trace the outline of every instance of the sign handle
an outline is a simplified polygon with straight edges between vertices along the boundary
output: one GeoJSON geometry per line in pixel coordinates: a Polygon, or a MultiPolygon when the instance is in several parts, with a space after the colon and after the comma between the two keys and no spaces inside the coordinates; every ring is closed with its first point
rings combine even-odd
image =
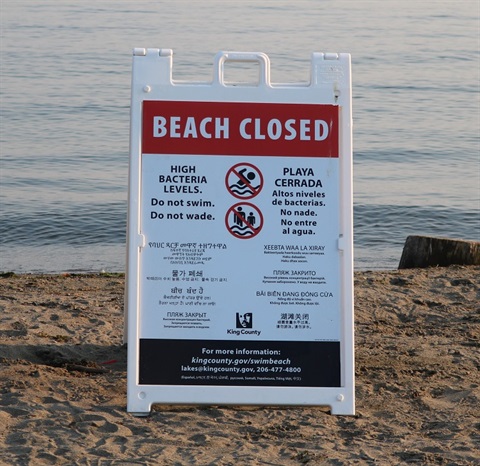
{"type": "Polygon", "coordinates": [[[259,81],[260,86],[270,87],[270,61],[268,56],[261,52],[235,52],[219,51],[214,58],[214,79],[213,83],[217,85],[225,86],[224,75],[224,66],[225,62],[249,62],[258,63],[260,68],[259,81]]]}

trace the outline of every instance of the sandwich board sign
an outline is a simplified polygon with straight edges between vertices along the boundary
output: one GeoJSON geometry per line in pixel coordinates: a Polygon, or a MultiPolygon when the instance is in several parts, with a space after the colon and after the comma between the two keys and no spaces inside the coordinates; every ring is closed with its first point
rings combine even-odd
{"type": "Polygon", "coordinates": [[[127,410],[137,416],[149,414],[152,404],[329,405],[332,414],[354,414],[352,163],[352,132],[350,58],[349,54],[313,53],[311,61],[311,81],[303,84],[277,84],[270,81],[270,60],[264,53],[220,52],[214,58],[212,83],[179,82],[172,79],[172,51],[168,49],[134,49],[131,112],[126,298],[128,355],[127,410]],[[231,61],[258,67],[258,82],[230,83],[225,78],[225,68],[231,61]]]}

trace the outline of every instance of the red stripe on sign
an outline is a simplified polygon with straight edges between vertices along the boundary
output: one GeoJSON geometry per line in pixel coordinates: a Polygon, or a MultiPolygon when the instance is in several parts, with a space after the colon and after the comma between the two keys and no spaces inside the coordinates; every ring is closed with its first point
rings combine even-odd
{"type": "Polygon", "coordinates": [[[329,157],[339,157],[339,107],[334,105],[231,102],[147,101],[143,101],[142,153],[147,154],[242,155],[329,157]]]}

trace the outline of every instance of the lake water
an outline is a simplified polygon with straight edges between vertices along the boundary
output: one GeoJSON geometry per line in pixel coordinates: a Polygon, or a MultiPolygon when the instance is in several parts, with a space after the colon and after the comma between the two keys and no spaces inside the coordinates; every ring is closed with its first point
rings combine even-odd
{"type": "Polygon", "coordinates": [[[350,52],[353,66],[355,269],[387,269],[397,267],[406,236],[420,234],[479,240],[480,223],[479,4],[478,0],[409,2],[352,0],[240,1],[138,1],[8,0],[1,2],[1,101],[0,270],[20,272],[124,271],[127,194],[131,57],[133,47],[171,48],[174,52],[174,79],[210,81],[213,59],[218,50],[259,51],[269,54],[273,82],[309,81],[310,52],[350,52]]]}

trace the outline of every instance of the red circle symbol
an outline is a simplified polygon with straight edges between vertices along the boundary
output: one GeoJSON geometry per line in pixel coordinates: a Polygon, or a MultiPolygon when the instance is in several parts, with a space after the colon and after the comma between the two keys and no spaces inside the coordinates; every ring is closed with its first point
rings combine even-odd
{"type": "Polygon", "coordinates": [[[263,227],[263,216],[260,210],[253,204],[245,202],[240,202],[230,207],[227,212],[225,218],[225,225],[230,233],[237,238],[242,239],[249,239],[258,235],[263,227]]]}
{"type": "Polygon", "coordinates": [[[262,173],[257,167],[252,164],[245,162],[234,165],[234,166],[229,169],[226,175],[225,180],[226,187],[230,194],[239,199],[250,199],[258,195],[262,189],[264,182],[262,173]]]}

